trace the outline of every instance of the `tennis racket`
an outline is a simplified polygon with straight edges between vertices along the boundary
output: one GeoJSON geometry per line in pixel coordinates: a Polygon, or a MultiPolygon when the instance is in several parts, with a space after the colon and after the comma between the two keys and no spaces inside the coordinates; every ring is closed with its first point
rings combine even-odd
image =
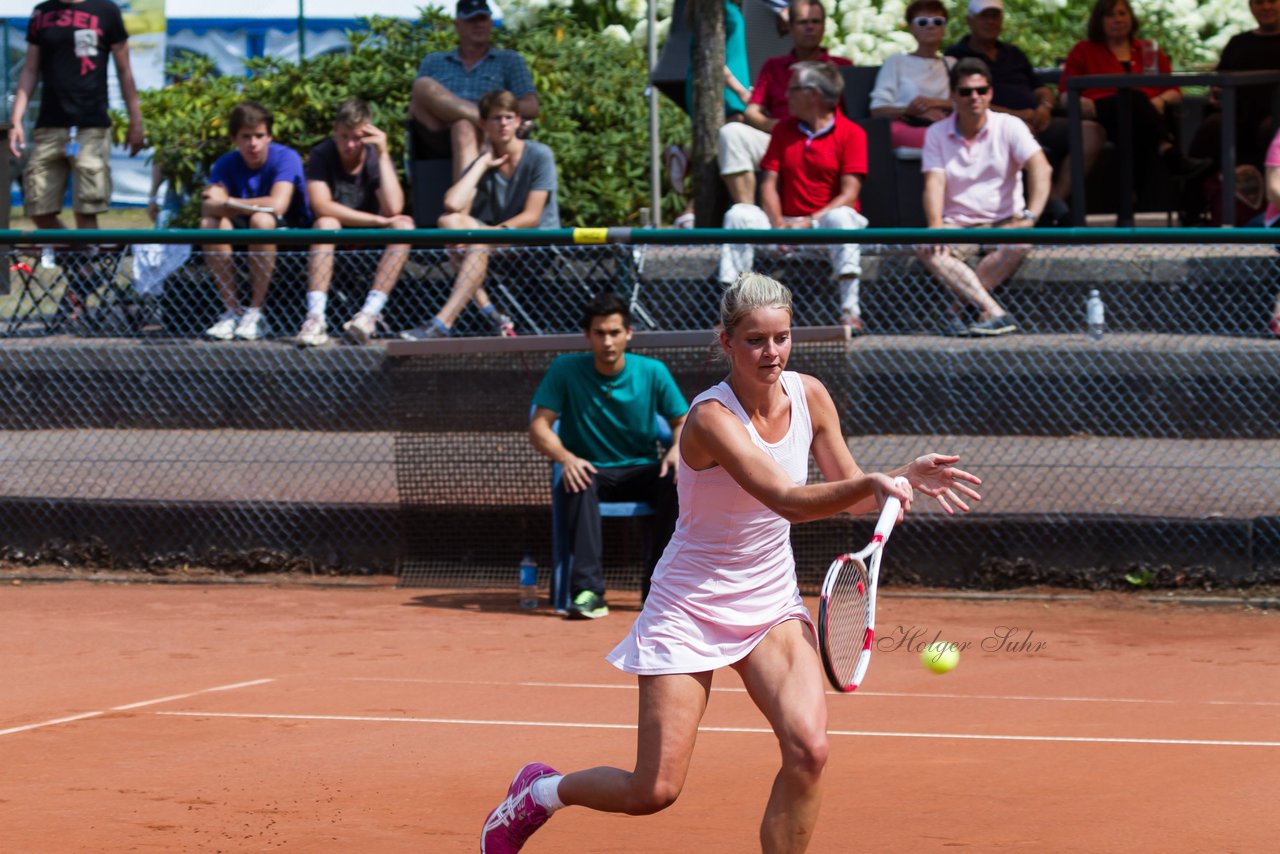
{"type": "MultiPolygon", "coordinates": [[[[876,525],[871,542],[860,552],[838,556],[828,569],[821,592],[819,607],[818,626],[819,647],[825,671],[832,686],[843,692],[852,692],[859,686],[869,665],[873,639],[878,576],[884,548],[897,519],[901,503],[897,497],[888,497],[876,525]]],[[[905,478],[897,478],[898,485],[907,486],[905,478]]]]}

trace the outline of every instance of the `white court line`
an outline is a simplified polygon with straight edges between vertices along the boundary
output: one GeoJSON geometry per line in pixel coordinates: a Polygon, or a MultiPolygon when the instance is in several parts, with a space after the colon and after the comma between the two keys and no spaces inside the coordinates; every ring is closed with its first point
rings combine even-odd
{"type": "Polygon", "coordinates": [[[72,716],[26,725],[0,730],[0,736],[66,723],[102,715],[105,712],[99,711],[94,711],[72,716]]]}
{"type": "MultiPolygon", "coordinates": [[[[184,711],[178,712],[159,711],[156,715],[189,717],[354,722],[406,723],[455,725],[635,730],[635,724],[615,724],[554,721],[525,721],[403,717],[205,712],[184,711]]],[[[827,735],[838,736],[972,740],[1162,745],[1280,747],[1280,742],[1216,740],[1011,735],[830,730],[827,735]]],[[[773,734],[770,728],[700,726],[698,732],[773,734]]]]}
{"type": "Polygon", "coordinates": [[[111,711],[121,711],[188,698],[202,694],[223,691],[227,691],[269,683],[275,681],[274,678],[263,678],[249,681],[199,690],[192,692],[174,695],[119,706],[111,707],[111,711]]]}
{"type": "Polygon", "coordinates": [[[122,711],[192,697],[203,694],[231,690],[273,682],[275,678],[264,678],[255,680],[193,691],[188,693],[164,697],[113,707],[106,711],[98,710],[61,718],[0,730],[0,736],[62,724],[104,715],[109,711],[122,711]]]}
{"type": "MultiPolygon", "coordinates": [[[[1188,699],[1161,699],[1014,695],[965,694],[930,692],[883,692],[858,690],[856,696],[900,698],[956,699],[1012,701],[1074,702],[1136,704],[1191,704],[1257,706],[1280,706],[1280,701],[1244,701],[1188,699]]],[[[617,690],[638,690],[635,683],[619,684],[521,681],[511,682],[496,680],[450,680],[422,678],[347,677],[347,681],[391,682],[514,687],[594,689],[617,690]]],[[[729,693],[746,693],[744,688],[712,688],[712,692],[729,693]]],[[[844,696],[842,692],[827,690],[827,695],[844,696]]]]}

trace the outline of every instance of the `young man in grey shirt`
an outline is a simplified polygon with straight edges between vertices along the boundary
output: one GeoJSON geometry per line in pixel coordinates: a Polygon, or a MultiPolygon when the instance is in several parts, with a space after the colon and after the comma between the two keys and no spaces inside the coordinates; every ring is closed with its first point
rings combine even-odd
{"type": "MultiPolygon", "coordinates": [[[[520,139],[516,133],[521,121],[517,108],[518,102],[512,93],[502,90],[485,94],[478,103],[487,146],[465,169],[456,183],[445,193],[445,212],[438,221],[442,229],[492,229],[527,228],[552,229],[560,228],[554,155],[545,144],[520,139]]],[[[457,317],[472,299],[498,335],[516,335],[512,320],[498,311],[482,286],[489,266],[491,244],[469,244],[457,272],[448,302],[428,324],[400,333],[407,340],[424,340],[449,336],[457,317]]]]}

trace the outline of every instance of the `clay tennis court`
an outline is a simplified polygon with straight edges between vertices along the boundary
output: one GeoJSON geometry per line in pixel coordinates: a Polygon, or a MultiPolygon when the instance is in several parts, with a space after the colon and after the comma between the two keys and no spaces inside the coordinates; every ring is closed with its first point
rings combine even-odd
{"type": "MultiPolygon", "coordinates": [[[[637,600],[622,593],[606,621],[576,622],[514,610],[515,592],[400,590],[387,581],[362,587],[9,583],[0,588],[0,831],[7,851],[476,851],[479,827],[521,763],[540,759],[562,769],[633,761],[634,681],[601,659],[629,627],[637,600]]],[[[1068,601],[909,599],[890,590],[879,611],[882,644],[857,695],[829,697],[831,750],[823,815],[810,851],[1274,851],[1274,824],[1264,800],[1280,781],[1280,668],[1276,611],[1151,603],[1116,595],[1068,601]],[[966,645],[958,669],[942,677],[924,671],[913,651],[936,636],[966,645]]],[[[684,796],[665,813],[639,819],[565,809],[531,840],[526,851],[737,852],[757,850],[756,827],[777,764],[775,743],[732,672],[719,674],[684,796]]]]}

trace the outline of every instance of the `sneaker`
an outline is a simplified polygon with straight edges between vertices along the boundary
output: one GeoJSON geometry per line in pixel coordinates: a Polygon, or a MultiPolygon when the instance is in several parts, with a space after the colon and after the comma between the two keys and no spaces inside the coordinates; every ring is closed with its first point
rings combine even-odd
{"type": "Polygon", "coordinates": [[[509,316],[496,310],[488,314],[487,318],[495,334],[501,337],[517,337],[515,326],[513,319],[509,316]]]}
{"type": "Polygon", "coordinates": [[[859,336],[865,333],[865,325],[862,319],[858,315],[843,309],[841,315],[841,324],[844,328],[847,337],[851,338],[859,336]]]}
{"type": "Polygon", "coordinates": [[[215,340],[228,341],[234,338],[240,315],[234,311],[226,311],[219,318],[216,323],[205,331],[206,336],[215,340]]]}
{"type": "Polygon", "coordinates": [[[450,332],[444,329],[433,322],[425,325],[400,332],[399,337],[404,340],[416,341],[440,339],[450,337],[450,332]]]}
{"type": "Polygon", "coordinates": [[[267,324],[263,315],[260,311],[247,311],[239,319],[235,327],[234,336],[239,339],[248,341],[259,340],[267,335],[267,324]]]}
{"type": "Polygon", "coordinates": [[[608,616],[609,610],[603,598],[599,595],[591,591],[582,591],[574,597],[566,615],[569,619],[597,619],[608,616]]]}
{"type": "Polygon", "coordinates": [[[1019,327],[1009,314],[994,316],[983,321],[976,322],[968,327],[969,335],[986,337],[997,336],[1017,332],[1019,327]]]}
{"type": "Polygon", "coordinates": [[[945,313],[942,324],[942,334],[951,337],[968,337],[970,334],[970,329],[961,318],[958,314],[949,311],[945,313]]]}
{"type": "Polygon", "coordinates": [[[344,324],[342,328],[347,337],[354,343],[358,345],[363,345],[376,335],[380,316],[361,311],[344,324]]]}
{"type": "Polygon", "coordinates": [[[327,324],[323,316],[307,314],[296,338],[299,344],[306,347],[312,347],[321,346],[328,343],[327,324]]]}
{"type": "Polygon", "coordinates": [[[489,814],[482,829],[481,854],[512,854],[521,850],[533,833],[546,823],[550,815],[546,809],[535,802],[532,795],[532,784],[540,778],[559,773],[544,763],[532,763],[520,769],[509,786],[506,798],[489,814]]]}

